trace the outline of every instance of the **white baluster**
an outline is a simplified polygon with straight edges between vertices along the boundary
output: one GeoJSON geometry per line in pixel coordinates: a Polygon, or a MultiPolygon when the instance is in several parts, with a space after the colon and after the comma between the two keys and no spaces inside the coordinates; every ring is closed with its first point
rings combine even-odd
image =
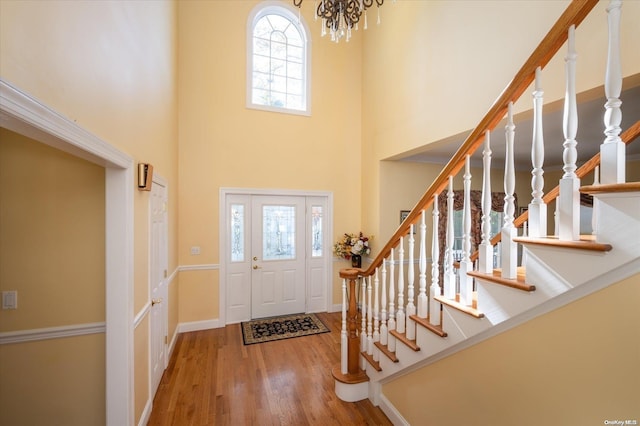
{"type": "Polygon", "coordinates": [[[428,314],[428,302],[426,292],[426,235],[425,212],[423,209],[421,213],[420,234],[419,268],[419,284],[418,305],[417,310],[419,318],[426,318],[428,314]]]}
{"type": "Polygon", "coordinates": [[[625,183],[625,158],[626,148],[620,137],[622,116],[620,95],[622,86],[622,76],[620,58],[620,19],[622,2],[618,0],[612,0],[607,8],[608,18],[608,50],[605,81],[605,93],[606,97],[604,121],[606,138],[600,148],[601,158],[601,174],[600,179],[603,184],[625,183]]]}
{"type": "Polygon", "coordinates": [[[574,36],[576,26],[571,26],[569,30],[568,43],[568,52],[565,59],[566,65],[566,91],[564,107],[563,128],[565,140],[563,147],[564,175],[560,181],[558,202],[559,206],[559,240],[574,241],[579,239],[579,193],[580,179],[576,176],[577,146],[576,136],[578,123],[575,83],[576,54],[574,36]]]}
{"type": "MultiPolygon", "coordinates": [[[[526,265],[527,253],[527,249],[523,244],[522,248],[521,265],[521,266],[525,267],[526,265]]],[[[528,235],[528,223],[526,220],[523,224],[522,237],[527,237],[528,235]]]]}
{"type": "MultiPolygon", "coordinates": [[[[598,205],[598,198],[593,196],[592,215],[592,235],[596,236],[597,241],[597,223],[599,206],[598,205]]],[[[593,185],[599,185],[600,183],[599,177],[600,173],[600,166],[596,166],[594,170],[594,178],[593,185]]]]}
{"type": "Polygon", "coordinates": [[[456,284],[457,280],[456,273],[454,269],[454,257],[453,253],[454,233],[454,202],[453,177],[449,176],[447,197],[446,238],[444,268],[444,296],[448,299],[454,300],[456,296],[456,284]]]}
{"type": "Polygon", "coordinates": [[[371,356],[373,355],[373,346],[374,348],[373,339],[373,329],[372,324],[373,316],[372,303],[373,289],[372,276],[368,276],[368,286],[367,290],[368,294],[367,324],[367,354],[371,356]]]}
{"type": "Polygon", "coordinates": [[[386,291],[387,275],[387,259],[383,259],[383,262],[381,272],[381,298],[380,303],[381,303],[380,326],[380,342],[383,346],[388,344],[387,310],[387,295],[386,291]]]}
{"type": "MultiPolygon", "coordinates": [[[[380,332],[379,328],[380,326],[379,315],[379,300],[378,296],[379,292],[379,283],[378,268],[376,268],[374,280],[374,322],[373,341],[375,347],[375,343],[380,341],[380,332]]],[[[379,350],[373,350],[373,357],[374,361],[379,361],[379,350]]]]}
{"type": "Polygon", "coordinates": [[[388,324],[388,350],[395,353],[395,338],[390,332],[396,329],[395,314],[395,274],[394,249],[392,248],[391,250],[389,266],[390,266],[389,293],[389,299],[388,324]]]}
{"type": "Polygon", "coordinates": [[[472,305],[473,293],[473,278],[467,274],[472,270],[474,264],[470,261],[471,247],[471,215],[470,192],[471,179],[470,166],[470,155],[467,155],[465,162],[464,187],[463,220],[463,241],[462,258],[458,272],[460,285],[460,302],[468,306],[472,305]]]}
{"type": "Polygon", "coordinates": [[[532,189],[532,200],[528,207],[528,221],[529,225],[528,232],[531,237],[542,237],[547,235],[547,204],[542,200],[543,195],[544,181],[543,174],[544,154],[543,121],[542,109],[543,105],[543,92],[541,88],[541,68],[537,67],[535,75],[535,89],[533,93],[534,117],[531,155],[533,168],[531,185],[532,189]]]}
{"type": "Polygon", "coordinates": [[[493,247],[491,244],[491,219],[490,215],[492,202],[491,185],[491,156],[492,152],[490,148],[490,131],[485,131],[485,140],[483,152],[483,178],[482,201],[482,217],[481,228],[482,236],[481,243],[478,249],[479,253],[478,260],[478,271],[484,273],[491,273],[493,270],[493,247]]]}
{"type": "Polygon", "coordinates": [[[432,282],[430,290],[429,307],[429,313],[430,323],[433,325],[440,325],[440,303],[435,298],[435,296],[439,296],[441,293],[439,282],[439,249],[438,226],[439,215],[438,204],[438,194],[434,194],[433,210],[433,214],[432,259],[432,282]]]}
{"type": "MultiPolygon", "coordinates": [[[[362,287],[361,300],[361,331],[360,335],[361,341],[361,346],[360,348],[361,352],[367,352],[367,344],[368,346],[367,337],[367,331],[366,316],[367,312],[366,297],[366,278],[360,278],[362,287]]],[[[360,359],[361,367],[364,371],[366,364],[366,360],[361,355],[360,359]]]]}
{"type": "Polygon", "coordinates": [[[406,319],[404,309],[404,249],[403,244],[404,238],[400,236],[400,241],[398,249],[399,262],[398,281],[398,307],[396,317],[396,328],[399,333],[406,333],[405,323],[406,325],[406,319]]]}
{"type": "Polygon", "coordinates": [[[342,288],[342,312],[341,335],[341,374],[348,374],[348,349],[347,326],[347,283],[346,279],[343,279],[342,288]]]}
{"type": "Polygon", "coordinates": [[[414,281],[415,277],[414,272],[414,247],[415,243],[414,232],[414,225],[411,223],[410,228],[408,243],[409,256],[407,274],[407,295],[408,299],[406,311],[407,322],[406,331],[406,335],[407,339],[414,340],[416,335],[415,322],[409,317],[416,314],[416,307],[414,303],[414,281]]]}
{"type": "Polygon", "coordinates": [[[508,107],[508,118],[505,130],[506,143],[504,189],[505,193],[504,214],[504,221],[501,233],[501,258],[502,278],[515,279],[517,275],[517,245],[513,240],[517,235],[517,231],[513,224],[515,209],[514,199],[515,181],[514,156],[514,140],[515,126],[513,122],[513,103],[511,101],[508,107]]]}

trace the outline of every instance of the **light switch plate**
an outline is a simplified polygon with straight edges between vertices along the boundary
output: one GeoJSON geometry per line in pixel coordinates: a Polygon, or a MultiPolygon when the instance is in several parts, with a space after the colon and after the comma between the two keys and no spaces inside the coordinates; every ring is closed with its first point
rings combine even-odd
{"type": "Polygon", "coordinates": [[[17,309],[17,291],[13,290],[15,291],[3,291],[2,294],[2,309],[4,310],[17,309]]]}

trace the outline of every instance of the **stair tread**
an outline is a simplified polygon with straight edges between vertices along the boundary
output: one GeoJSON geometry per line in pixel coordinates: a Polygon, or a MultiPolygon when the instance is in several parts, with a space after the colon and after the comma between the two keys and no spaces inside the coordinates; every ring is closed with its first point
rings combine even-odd
{"type": "Polygon", "coordinates": [[[377,371],[382,371],[382,369],[379,362],[374,360],[372,355],[370,355],[366,352],[361,352],[361,354],[373,368],[377,371]]]}
{"type": "Polygon", "coordinates": [[[411,315],[410,318],[417,323],[426,328],[430,331],[441,337],[447,337],[447,333],[443,329],[441,324],[437,326],[433,325],[429,322],[429,318],[422,318],[415,315],[411,315]]]}
{"type": "Polygon", "coordinates": [[[640,191],[640,182],[625,182],[627,183],[605,184],[589,185],[580,187],[580,192],[583,193],[593,195],[593,194],[612,193],[629,192],[633,192],[640,191]]]}
{"type": "Polygon", "coordinates": [[[406,333],[401,333],[396,330],[391,330],[390,333],[400,341],[414,351],[420,351],[420,347],[417,344],[416,340],[411,340],[406,337],[406,333]]]}
{"type": "Polygon", "coordinates": [[[397,362],[399,361],[395,354],[395,352],[393,352],[388,349],[388,345],[385,345],[378,341],[373,344],[386,356],[393,362],[397,362]]]}
{"type": "Polygon", "coordinates": [[[489,273],[484,273],[476,271],[467,272],[468,275],[493,283],[528,292],[535,291],[536,287],[533,285],[526,283],[524,272],[523,268],[518,268],[517,276],[515,279],[503,278],[501,269],[496,269],[489,273]]]}
{"type": "Polygon", "coordinates": [[[551,236],[538,238],[526,237],[515,237],[513,241],[523,244],[544,245],[549,246],[569,248],[579,249],[592,251],[605,252],[609,251],[613,248],[610,244],[604,243],[598,243],[592,235],[580,236],[580,240],[576,241],[571,241],[561,240],[555,236],[551,236]]]}
{"type": "Polygon", "coordinates": [[[462,312],[472,316],[476,318],[483,318],[485,314],[470,306],[468,306],[454,300],[449,299],[442,296],[435,296],[435,300],[439,301],[441,303],[449,306],[462,312]]]}

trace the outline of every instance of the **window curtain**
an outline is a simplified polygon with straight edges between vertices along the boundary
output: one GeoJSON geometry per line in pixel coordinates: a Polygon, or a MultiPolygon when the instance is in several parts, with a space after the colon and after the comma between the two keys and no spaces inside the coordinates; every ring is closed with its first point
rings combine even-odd
{"type": "MultiPolygon", "coordinates": [[[[482,191],[478,190],[470,190],[471,219],[471,253],[473,253],[481,243],[482,235],[481,230],[482,208],[482,191]]],[[[444,258],[446,243],[447,213],[447,200],[448,196],[447,192],[442,192],[438,197],[438,207],[440,214],[438,224],[438,230],[440,254],[439,264],[440,274],[439,279],[441,288],[443,286],[444,266],[444,258]]],[[[504,212],[504,199],[506,195],[504,192],[491,192],[491,210],[499,212],[504,212]]],[[[453,211],[463,210],[464,198],[464,190],[454,190],[453,205],[454,203],[453,211]]],[[[514,194],[514,211],[518,212],[517,198],[517,194],[514,194]]]]}

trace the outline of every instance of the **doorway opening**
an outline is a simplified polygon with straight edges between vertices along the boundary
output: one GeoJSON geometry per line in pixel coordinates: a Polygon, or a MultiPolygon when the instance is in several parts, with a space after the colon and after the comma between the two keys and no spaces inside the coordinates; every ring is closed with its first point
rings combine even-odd
{"type": "Polygon", "coordinates": [[[220,243],[221,263],[220,286],[220,320],[224,325],[254,319],[294,313],[328,311],[331,307],[332,294],[331,277],[332,194],[327,192],[280,191],[241,189],[222,189],[220,195],[220,243]]]}

